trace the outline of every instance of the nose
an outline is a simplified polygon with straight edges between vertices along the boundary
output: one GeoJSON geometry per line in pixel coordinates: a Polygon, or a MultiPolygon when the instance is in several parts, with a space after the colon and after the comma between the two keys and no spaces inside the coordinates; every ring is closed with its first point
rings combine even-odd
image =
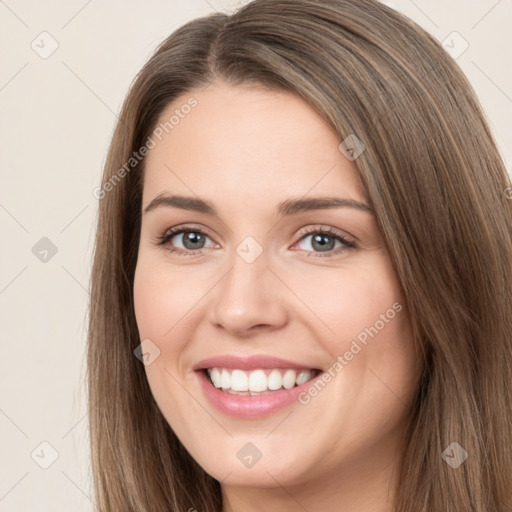
{"type": "Polygon", "coordinates": [[[283,327],[288,322],[289,318],[285,297],[286,288],[280,281],[273,271],[269,269],[264,251],[255,261],[249,262],[235,253],[232,259],[232,266],[214,289],[209,310],[210,320],[217,328],[222,328],[231,334],[238,337],[248,337],[263,330],[272,331],[283,327]]]}

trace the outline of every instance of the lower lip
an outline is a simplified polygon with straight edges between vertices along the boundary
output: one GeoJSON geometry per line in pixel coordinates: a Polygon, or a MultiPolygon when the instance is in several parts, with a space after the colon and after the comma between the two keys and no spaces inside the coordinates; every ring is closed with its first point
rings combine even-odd
{"type": "Polygon", "coordinates": [[[204,370],[196,371],[203,391],[206,396],[212,404],[215,407],[221,412],[228,415],[240,418],[260,418],[271,414],[295,402],[298,402],[298,396],[313,384],[316,380],[322,376],[322,373],[311,379],[305,383],[290,389],[284,389],[264,394],[252,396],[231,394],[220,390],[214,386],[206,375],[204,370]]]}

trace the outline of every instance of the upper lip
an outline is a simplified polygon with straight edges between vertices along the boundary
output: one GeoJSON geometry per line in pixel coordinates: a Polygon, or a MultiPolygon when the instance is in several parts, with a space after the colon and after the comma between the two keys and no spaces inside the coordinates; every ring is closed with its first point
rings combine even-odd
{"type": "Polygon", "coordinates": [[[301,369],[307,370],[316,368],[310,365],[306,365],[268,355],[261,355],[243,356],[226,354],[203,359],[193,366],[193,370],[201,370],[215,367],[246,370],[282,368],[301,369]]]}

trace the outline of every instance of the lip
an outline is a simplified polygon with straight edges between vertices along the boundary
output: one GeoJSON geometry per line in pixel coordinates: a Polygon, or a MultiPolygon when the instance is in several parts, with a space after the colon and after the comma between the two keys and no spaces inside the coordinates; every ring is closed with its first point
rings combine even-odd
{"type": "Polygon", "coordinates": [[[208,400],[218,411],[229,416],[244,419],[256,419],[268,416],[294,403],[299,404],[298,396],[322,377],[323,372],[306,382],[290,389],[283,389],[260,395],[251,396],[231,394],[220,390],[212,384],[204,369],[197,369],[195,372],[198,378],[200,387],[208,400]]]}
{"type": "Polygon", "coordinates": [[[211,357],[203,360],[193,366],[193,370],[201,370],[214,367],[245,370],[266,369],[281,368],[286,369],[288,368],[301,370],[318,369],[311,366],[307,366],[297,363],[268,355],[256,355],[243,357],[239,355],[230,355],[228,354],[211,357]]]}

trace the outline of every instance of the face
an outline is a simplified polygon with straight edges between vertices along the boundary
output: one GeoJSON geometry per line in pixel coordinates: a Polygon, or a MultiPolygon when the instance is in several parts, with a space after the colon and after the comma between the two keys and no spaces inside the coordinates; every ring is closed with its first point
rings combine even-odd
{"type": "Polygon", "coordinates": [[[339,148],[341,140],[305,102],[289,93],[215,83],[204,90],[183,94],[159,118],[163,124],[178,110],[182,116],[156,143],[147,156],[143,192],[143,214],[134,288],[136,318],[141,340],[151,354],[145,366],[147,379],[160,410],[187,450],[209,474],[228,486],[302,486],[315,481],[326,483],[330,475],[350,475],[388,465],[398,449],[405,416],[419,377],[407,309],[383,239],[353,164],[339,148]]]}

